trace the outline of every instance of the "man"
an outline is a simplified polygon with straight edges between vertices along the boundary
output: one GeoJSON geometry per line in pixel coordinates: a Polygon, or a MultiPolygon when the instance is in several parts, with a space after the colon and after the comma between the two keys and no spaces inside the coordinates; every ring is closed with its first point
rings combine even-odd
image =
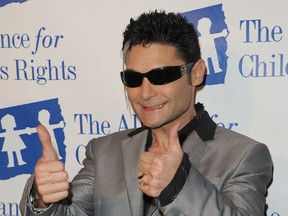
{"type": "Polygon", "coordinates": [[[27,182],[21,202],[22,215],[52,215],[98,215],[113,216],[170,215],[174,216],[183,215],[203,216],[220,215],[230,216],[235,215],[258,216],[264,214],[266,189],[272,176],[272,161],[267,147],[247,137],[217,126],[211,119],[201,103],[195,104],[195,88],[203,82],[205,64],[201,58],[197,35],[192,25],[179,14],[154,11],[143,14],[136,20],[131,20],[124,33],[123,48],[124,69],[121,73],[121,78],[133,109],[144,126],[138,129],[119,132],[90,141],[87,148],[84,166],[69,185],[63,163],[59,161],[50,141],[49,135],[43,126],[38,126],[38,133],[43,146],[43,153],[35,168],[35,173],[27,182]]]}

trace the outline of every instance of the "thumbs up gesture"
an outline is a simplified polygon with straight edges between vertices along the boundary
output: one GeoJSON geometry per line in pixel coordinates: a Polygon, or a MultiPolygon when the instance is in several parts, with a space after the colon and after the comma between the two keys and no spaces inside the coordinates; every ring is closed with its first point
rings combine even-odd
{"type": "Polygon", "coordinates": [[[42,155],[38,161],[35,167],[35,186],[36,191],[35,198],[37,198],[37,207],[47,207],[47,204],[50,204],[56,202],[65,198],[68,196],[69,185],[68,178],[68,174],[65,170],[64,164],[58,160],[57,154],[52,145],[50,135],[47,130],[42,124],[37,127],[37,132],[39,137],[42,144],[42,155]]]}
{"type": "Polygon", "coordinates": [[[152,146],[148,149],[150,150],[142,153],[138,166],[139,172],[139,184],[140,190],[149,196],[154,197],[158,197],[165,188],[172,180],[177,170],[181,163],[183,156],[183,151],[179,142],[178,131],[180,127],[180,123],[178,122],[169,130],[167,137],[160,137],[163,139],[156,138],[156,143],[153,142],[152,146]]]}

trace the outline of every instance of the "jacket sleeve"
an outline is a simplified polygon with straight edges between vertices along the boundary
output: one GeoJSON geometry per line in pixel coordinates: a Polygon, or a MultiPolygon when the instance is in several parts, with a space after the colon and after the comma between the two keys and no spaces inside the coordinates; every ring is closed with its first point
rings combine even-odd
{"type": "Polygon", "coordinates": [[[245,152],[231,175],[226,177],[219,182],[215,181],[212,183],[214,179],[205,178],[196,168],[192,166],[184,187],[172,203],[165,206],[160,206],[160,203],[156,199],[156,203],[161,211],[167,216],[172,215],[186,216],[193,215],[210,216],[208,215],[235,216],[259,216],[264,214],[266,200],[265,195],[267,191],[267,186],[272,178],[272,160],[268,148],[262,144],[257,144],[252,146],[245,152]]]}
{"type": "Polygon", "coordinates": [[[29,200],[34,181],[34,174],[27,180],[20,203],[20,207],[21,215],[26,216],[70,216],[74,215],[77,216],[94,215],[93,191],[94,192],[94,161],[91,149],[91,144],[89,143],[86,150],[86,157],[83,162],[84,166],[75,177],[71,183],[70,187],[71,191],[71,196],[68,198],[58,202],[50,205],[43,213],[37,213],[39,214],[33,212],[31,203],[29,200]]]}

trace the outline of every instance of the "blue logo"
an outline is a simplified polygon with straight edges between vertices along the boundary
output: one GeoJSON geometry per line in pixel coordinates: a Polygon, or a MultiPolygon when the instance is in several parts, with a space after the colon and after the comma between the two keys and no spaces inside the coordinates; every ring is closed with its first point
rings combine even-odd
{"type": "Polygon", "coordinates": [[[225,17],[224,13],[222,9],[222,4],[212,6],[183,13],[184,16],[194,25],[198,32],[199,40],[202,54],[202,58],[206,61],[207,67],[207,72],[204,85],[209,85],[222,84],[225,82],[225,78],[227,70],[227,60],[228,58],[226,54],[227,48],[227,43],[226,39],[229,33],[227,26],[225,22],[225,17]]]}
{"type": "Polygon", "coordinates": [[[0,3],[0,7],[2,7],[8,4],[15,3],[23,3],[27,1],[28,0],[1,0],[0,3]]]}
{"type": "Polygon", "coordinates": [[[23,174],[30,174],[34,172],[34,167],[42,152],[42,146],[36,131],[37,125],[41,124],[45,126],[51,135],[51,139],[55,149],[58,154],[60,159],[65,163],[66,155],[66,147],[64,143],[64,127],[65,125],[64,120],[61,114],[61,109],[57,99],[48,100],[0,109],[0,180],[4,180],[23,174]]]}

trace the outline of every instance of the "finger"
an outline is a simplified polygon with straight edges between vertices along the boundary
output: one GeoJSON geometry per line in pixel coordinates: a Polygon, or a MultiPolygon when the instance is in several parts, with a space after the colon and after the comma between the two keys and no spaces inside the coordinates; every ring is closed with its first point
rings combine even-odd
{"type": "Polygon", "coordinates": [[[37,185],[54,184],[56,183],[68,181],[68,173],[65,171],[61,171],[63,172],[59,172],[48,175],[44,174],[42,176],[41,174],[37,175],[35,173],[35,180],[37,184],[37,185]]]}
{"type": "Polygon", "coordinates": [[[53,184],[37,185],[38,186],[37,190],[41,196],[50,194],[66,191],[70,190],[69,189],[69,183],[68,181],[64,181],[64,182],[55,183],[53,184]]]}
{"type": "Polygon", "coordinates": [[[148,176],[146,174],[142,173],[142,174],[138,176],[138,179],[139,187],[147,186],[148,184],[148,176]]]}
{"type": "Polygon", "coordinates": [[[145,176],[145,173],[140,171],[140,173],[139,171],[137,176],[139,176],[136,178],[141,179],[145,176]]]}
{"type": "Polygon", "coordinates": [[[68,197],[69,193],[67,190],[65,191],[63,191],[51,194],[43,195],[42,198],[43,202],[47,204],[52,203],[54,203],[64,199],[67,197],[68,197]]]}
{"type": "Polygon", "coordinates": [[[40,140],[42,144],[42,157],[44,161],[49,161],[58,160],[58,157],[56,152],[52,144],[50,135],[46,128],[42,125],[41,124],[37,126],[37,132],[40,140]]]}
{"type": "Polygon", "coordinates": [[[155,157],[155,153],[146,151],[147,152],[144,152],[142,153],[140,158],[140,162],[148,164],[151,164],[153,160],[155,157]]]}
{"type": "Polygon", "coordinates": [[[141,161],[138,165],[138,170],[140,171],[138,175],[139,176],[140,176],[144,173],[148,173],[150,169],[151,165],[146,163],[141,163],[141,161]]]}
{"type": "Polygon", "coordinates": [[[36,165],[34,169],[35,173],[39,173],[46,172],[51,173],[60,172],[65,170],[65,166],[63,162],[59,161],[50,161],[46,162],[42,160],[44,158],[40,158],[36,165]]]}
{"type": "Polygon", "coordinates": [[[141,180],[140,182],[139,180],[139,188],[141,191],[149,196],[154,197],[158,197],[163,189],[163,187],[156,186],[158,185],[156,183],[156,185],[150,180],[152,179],[148,177],[150,176],[145,175],[141,180]]]}

